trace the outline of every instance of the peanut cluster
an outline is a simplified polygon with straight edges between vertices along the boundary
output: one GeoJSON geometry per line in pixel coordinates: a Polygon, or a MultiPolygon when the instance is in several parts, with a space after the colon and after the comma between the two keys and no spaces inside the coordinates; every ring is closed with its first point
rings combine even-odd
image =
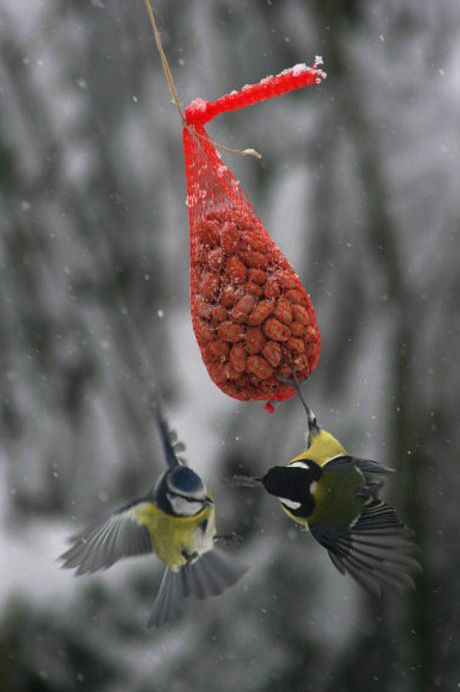
{"type": "Polygon", "coordinates": [[[306,378],[315,368],[319,354],[320,340],[313,308],[309,297],[289,263],[267,233],[258,218],[248,209],[243,206],[210,213],[194,227],[192,237],[191,277],[193,326],[204,362],[211,378],[226,394],[241,400],[270,399],[274,400],[291,396],[295,392],[279,378],[291,378],[294,371],[300,381],[306,378]]]}

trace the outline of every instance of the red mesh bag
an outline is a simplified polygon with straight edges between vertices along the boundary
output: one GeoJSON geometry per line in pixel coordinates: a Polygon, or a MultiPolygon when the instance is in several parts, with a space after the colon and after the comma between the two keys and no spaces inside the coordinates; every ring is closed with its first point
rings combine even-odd
{"type": "Polygon", "coordinates": [[[281,400],[295,395],[294,389],[284,381],[295,373],[300,382],[308,377],[316,367],[320,349],[320,337],[311,300],[292,267],[266,231],[232,173],[224,164],[204,128],[205,124],[222,112],[238,109],[310,84],[319,83],[326,75],[314,65],[313,69],[300,65],[225,96],[213,103],[196,98],[185,111],[186,121],[183,132],[189,208],[191,253],[191,311],[194,330],[204,363],[211,378],[224,393],[239,400],[281,400]]]}

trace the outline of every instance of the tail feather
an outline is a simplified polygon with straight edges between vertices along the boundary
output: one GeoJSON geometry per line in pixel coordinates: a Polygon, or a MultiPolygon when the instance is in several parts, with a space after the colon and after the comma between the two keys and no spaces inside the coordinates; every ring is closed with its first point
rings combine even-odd
{"type": "Polygon", "coordinates": [[[181,606],[181,603],[185,596],[182,589],[181,580],[176,578],[175,573],[171,572],[169,568],[166,568],[151,614],[148,621],[148,627],[155,627],[171,621],[175,617],[181,606]]]}
{"type": "Polygon", "coordinates": [[[201,559],[185,572],[187,576],[190,587],[191,594],[190,595],[198,599],[204,599],[211,596],[217,596],[236,582],[246,570],[232,561],[223,553],[214,550],[205,554],[201,559]]]}
{"type": "Polygon", "coordinates": [[[166,569],[148,621],[148,627],[158,627],[173,620],[181,608],[186,598],[195,598],[200,600],[219,595],[238,581],[247,570],[216,549],[215,549],[204,554],[194,564],[184,566],[177,572],[166,569]]]}
{"type": "Polygon", "coordinates": [[[188,568],[184,568],[184,576],[186,579],[189,597],[195,598],[203,601],[208,595],[215,595],[210,593],[209,583],[207,570],[201,563],[201,561],[198,561],[194,564],[192,569],[188,568]]]}

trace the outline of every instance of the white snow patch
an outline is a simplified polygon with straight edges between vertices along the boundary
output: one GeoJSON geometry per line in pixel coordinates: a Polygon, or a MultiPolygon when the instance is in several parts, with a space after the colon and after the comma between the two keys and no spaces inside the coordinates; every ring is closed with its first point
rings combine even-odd
{"type": "Polygon", "coordinates": [[[292,69],[292,75],[297,76],[305,72],[310,71],[310,68],[304,63],[297,63],[292,69]]]}
{"type": "Polygon", "coordinates": [[[191,103],[189,107],[190,109],[190,107],[199,112],[205,112],[207,108],[207,101],[199,97],[196,97],[191,103]]]}

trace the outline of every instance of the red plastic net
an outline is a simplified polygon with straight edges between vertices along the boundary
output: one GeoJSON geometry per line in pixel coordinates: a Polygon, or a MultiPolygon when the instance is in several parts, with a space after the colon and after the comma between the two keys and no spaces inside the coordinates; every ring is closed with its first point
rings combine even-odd
{"type": "Polygon", "coordinates": [[[224,393],[239,400],[279,400],[294,396],[295,390],[286,382],[294,372],[300,382],[308,377],[316,367],[320,349],[320,337],[311,300],[292,267],[266,231],[232,173],[224,164],[204,129],[205,123],[224,111],[234,110],[310,84],[318,83],[326,76],[320,69],[298,65],[274,77],[268,77],[258,84],[247,86],[212,103],[196,98],[185,111],[186,123],[183,132],[187,181],[191,247],[191,308],[193,327],[204,363],[211,378],[224,393]]]}

